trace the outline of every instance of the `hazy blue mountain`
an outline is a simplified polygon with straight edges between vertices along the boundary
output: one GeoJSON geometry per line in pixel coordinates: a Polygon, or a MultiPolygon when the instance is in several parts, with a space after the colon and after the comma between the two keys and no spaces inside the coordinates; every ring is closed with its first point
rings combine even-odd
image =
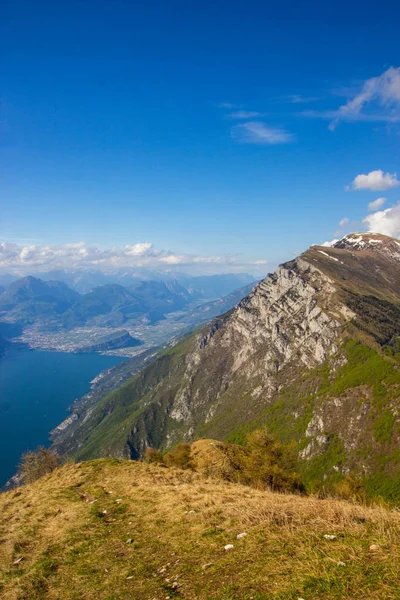
{"type": "Polygon", "coordinates": [[[232,292],[226,296],[198,305],[191,310],[184,313],[180,319],[188,324],[187,330],[189,330],[200,324],[202,324],[230,310],[252,291],[257,282],[253,282],[232,292]]]}
{"type": "Polygon", "coordinates": [[[165,282],[157,281],[141,281],[128,288],[137,296],[143,299],[143,301],[153,309],[164,309],[171,313],[174,310],[178,310],[190,302],[202,297],[197,291],[190,292],[177,281],[169,281],[165,282]]]}
{"type": "MultiPolygon", "coordinates": [[[[213,306],[214,298],[220,299],[221,293],[225,298],[224,290],[233,293],[232,286],[237,290],[237,283],[253,279],[248,274],[195,277],[180,276],[180,280],[171,278],[174,273],[164,274],[165,280],[158,279],[146,280],[134,278],[138,272],[132,270],[105,275],[99,272],[68,272],[60,270],[46,274],[52,277],[62,277],[77,287],[88,287],[97,280],[105,281],[116,277],[130,283],[129,288],[118,283],[108,283],[96,286],[87,293],[81,294],[67,285],[65,281],[43,280],[37,277],[27,276],[12,282],[0,296],[0,319],[10,322],[17,322],[25,325],[38,325],[42,331],[55,331],[59,328],[68,330],[86,326],[114,328],[125,327],[127,323],[155,324],[165,319],[167,314],[183,312],[190,315],[190,324],[196,324],[214,316],[217,312],[233,305],[240,298],[236,290],[234,297],[219,305],[213,306]],[[208,300],[208,306],[200,307],[202,301],[208,300]]],[[[173,319],[180,319],[177,314],[173,319]]]]}
{"type": "Polygon", "coordinates": [[[46,317],[61,314],[67,310],[68,308],[79,296],[77,292],[69,288],[64,283],[57,281],[44,282],[37,278],[31,276],[27,276],[11,283],[6,290],[0,297],[0,312],[12,312],[14,320],[29,321],[37,317],[46,317]]]}
{"type": "Polygon", "coordinates": [[[200,296],[209,300],[220,298],[228,295],[239,288],[254,282],[256,281],[252,275],[245,273],[239,273],[237,274],[223,274],[192,277],[186,276],[177,276],[178,281],[191,292],[199,294],[200,296]]]}
{"type": "Polygon", "coordinates": [[[60,281],[51,281],[45,282],[40,279],[31,276],[27,276],[11,283],[5,292],[1,295],[0,300],[1,305],[13,305],[35,299],[46,297],[55,298],[69,302],[73,301],[79,297],[79,294],[60,281]]]}
{"type": "Polygon", "coordinates": [[[65,313],[62,320],[64,325],[69,328],[80,326],[89,323],[100,326],[119,327],[128,320],[145,316],[151,324],[164,318],[165,314],[183,309],[189,303],[200,296],[196,293],[191,293],[177,282],[139,281],[128,289],[118,284],[109,284],[97,287],[87,294],[81,296],[65,313]]]}
{"type": "Polygon", "coordinates": [[[118,284],[125,287],[129,287],[141,281],[153,280],[154,281],[160,281],[172,279],[168,275],[162,274],[155,270],[140,268],[128,268],[126,269],[118,269],[112,272],[104,272],[96,270],[68,270],[60,269],[43,273],[39,273],[40,278],[44,280],[50,280],[55,279],[64,282],[70,287],[82,294],[85,294],[98,287],[111,284],[118,284]]]}
{"type": "Polygon", "coordinates": [[[55,280],[63,282],[71,288],[82,294],[86,294],[97,287],[110,284],[118,284],[128,288],[136,287],[142,282],[162,282],[169,284],[180,285],[188,291],[192,297],[201,297],[208,300],[218,298],[226,295],[241,287],[254,281],[254,277],[246,273],[214,275],[191,276],[177,271],[162,272],[155,269],[139,268],[126,268],[106,273],[90,270],[68,270],[60,269],[42,273],[38,273],[38,277],[44,281],[55,280]]]}
{"type": "Polygon", "coordinates": [[[81,294],[86,294],[97,287],[114,283],[117,283],[117,279],[115,276],[106,274],[100,271],[89,271],[75,270],[69,271],[61,269],[39,274],[40,278],[46,281],[55,279],[64,283],[81,294]]]}
{"type": "Polygon", "coordinates": [[[78,300],[67,310],[63,316],[62,322],[66,327],[70,328],[82,326],[91,320],[98,316],[118,312],[123,318],[118,320],[122,323],[128,316],[143,314],[147,309],[140,299],[136,298],[132,293],[122,286],[117,284],[109,284],[96,288],[87,294],[80,296],[78,300]]]}

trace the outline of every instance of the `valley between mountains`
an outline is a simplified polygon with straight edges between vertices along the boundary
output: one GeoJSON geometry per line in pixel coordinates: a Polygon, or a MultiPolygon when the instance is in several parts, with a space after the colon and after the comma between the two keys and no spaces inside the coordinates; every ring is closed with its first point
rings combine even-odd
{"type": "Polygon", "coordinates": [[[307,491],[334,490],[345,478],[357,480],[370,498],[381,497],[390,502],[400,503],[400,241],[378,234],[350,234],[331,247],[313,246],[299,257],[280,266],[274,274],[269,275],[231,310],[173,344],[149,361],[134,377],[117,389],[83,399],[75,405],[71,417],[53,432],[53,447],[58,453],[79,460],[107,457],[138,459],[151,447],[166,451],[183,442],[190,443],[199,438],[210,438],[241,444],[250,430],[264,428],[274,439],[293,445],[307,491]]]}
{"type": "Polygon", "coordinates": [[[60,271],[40,273],[36,277],[27,276],[11,281],[5,290],[0,288],[0,354],[12,343],[16,341],[36,349],[70,352],[106,352],[128,356],[136,356],[145,350],[165,344],[177,335],[190,330],[194,327],[231,308],[250,291],[255,283],[252,276],[247,274],[232,274],[192,277],[180,274],[162,274],[149,271],[128,270],[106,274],[99,272],[70,272],[60,271]]]}

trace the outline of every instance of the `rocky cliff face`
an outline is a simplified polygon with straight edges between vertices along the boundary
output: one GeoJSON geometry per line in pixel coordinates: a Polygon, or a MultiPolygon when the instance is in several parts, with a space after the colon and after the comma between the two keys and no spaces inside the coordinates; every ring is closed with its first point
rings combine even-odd
{"type": "MultiPolygon", "coordinates": [[[[376,457],[400,450],[398,419],[400,381],[396,345],[400,330],[400,244],[395,240],[373,234],[357,234],[343,239],[331,248],[315,246],[296,259],[279,267],[276,273],[267,277],[231,311],[163,353],[158,359],[117,392],[102,400],[88,417],[84,415],[67,427],[67,439],[75,441],[67,447],[81,458],[109,454],[137,458],[148,444],[165,449],[182,440],[190,441],[203,436],[225,439],[257,426],[266,426],[272,434],[286,441],[293,439],[298,443],[299,455],[315,478],[344,473],[356,468],[372,472],[377,468],[376,457]],[[371,450],[375,457],[367,456],[371,450]]],[[[62,451],[65,443],[59,442],[62,451]]]]}
{"type": "MultiPolygon", "coordinates": [[[[218,399],[238,374],[250,382],[257,380],[257,395],[262,391],[268,396],[275,392],[275,375],[294,359],[304,367],[311,368],[322,362],[338,350],[340,326],[354,314],[331,300],[335,289],[330,279],[303,259],[299,259],[289,266],[281,266],[275,274],[269,276],[259,284],[251,294],[239,303],[232,313],[215,321],[204,336],[202,331],[197,337],[197,348],[187,355],[187,365],[182,386],[175,400],[170,416],[189,425],[193,412],[205,399],[214,400],[211,413],[218,407],[218,399]],[[203,383],[201,393],[198,387],[198,379],[204,375],[204,370],[208,374],[207,381],[203,383]]],[[[210,410],[205,417],[210,418],[210,410]]]]}

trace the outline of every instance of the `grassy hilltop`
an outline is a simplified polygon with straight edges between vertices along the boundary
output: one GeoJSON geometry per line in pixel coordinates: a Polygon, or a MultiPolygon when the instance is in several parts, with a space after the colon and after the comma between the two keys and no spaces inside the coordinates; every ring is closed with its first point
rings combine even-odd
{"type": "Polygon", "coordinates": [[[274,493],[208,478],[198,472],[116,459],[101,459],[77,464],[67,464],[32,484],[0,495],[0,597],[9,600],[163,600],[168,599],[209,600],[296,600],[300,598],[307,600],[371,600],[396,599],[400,597],[400,513],[380,507],[364,507],[338,500],[274,493]]]}

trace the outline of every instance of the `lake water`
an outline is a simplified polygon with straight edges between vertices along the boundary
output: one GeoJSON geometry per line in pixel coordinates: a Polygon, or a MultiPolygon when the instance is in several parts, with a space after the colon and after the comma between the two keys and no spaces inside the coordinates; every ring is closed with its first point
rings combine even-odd
{"type": "Polygon", "coordinates": [[[49,432],[68,416],[67,409],[75,399],[80,397],[89,391],[91,380],[101,372],[121,362],[125,358],[95,354],[77,354],[20,350],[12,350],[0,359],[0,488],[15,473],[21,454],[42,445],[49,445],[49,432]]]}

